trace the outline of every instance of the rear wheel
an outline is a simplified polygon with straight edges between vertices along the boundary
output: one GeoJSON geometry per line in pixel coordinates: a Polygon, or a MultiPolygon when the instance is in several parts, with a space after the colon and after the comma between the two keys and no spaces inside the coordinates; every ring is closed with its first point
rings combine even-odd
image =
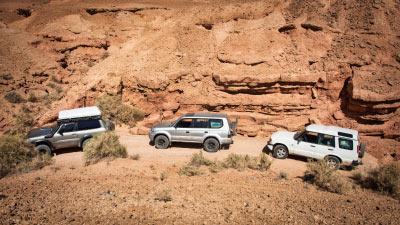
{"type": "Polygon", "coordinates": [[[337,157],[333,156],[329,156],[326,158],[327,162],[327,163],[331,169],[336,169],[338,168],[340,164],[340,160],[337,157]]]}
{"type": "Polygon", "coordinates": [[[164,149],[168,148],[169,144],[170,143],[168,138],[167,137],[163,135],[160,135],[156,137],[154,143],[155,141],[155,147],[158,149],[164,149]]]}
{"type": "Polygon", "coordinates": [[[51,150],[49,146],[44,144],[40,144],[42,145],[39,145],[35,148],[38,150],[39,154],[47,154],[51,155],[51,150]]]}
{"type": "Polygon", "coordinates": [[[217,139],[213,138],[211,138],[207,139],[204,143],[204,150],[208,152],[217,152],[219,148],[219,143],[217,139]]]}
{"type": "Polygon", "coordinates": [[[284,159],[288,157],[288,150],[286,146],[278,144],[278,145],[275,146],[273,150],[273,156],[276,158],[280,159],[284,159]]]}

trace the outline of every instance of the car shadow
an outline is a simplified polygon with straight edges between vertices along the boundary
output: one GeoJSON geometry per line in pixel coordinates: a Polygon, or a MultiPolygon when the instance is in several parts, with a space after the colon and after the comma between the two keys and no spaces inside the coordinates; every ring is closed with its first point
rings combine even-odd
{"type": "Polygon", "coordinates": [[[175,142],[171,144],[171,147],[186,148],[202,149],[203,148],[203,144],[195,143],[184,143],[176,142],[175,144],[175,142]]]}
{"type": "Polygon", "coordinates": [[[61,149],[53,150],[52,153],[54,155],[58,155],[70,153],[75,152],[82,152],[82,149],[77,147],[73,147],[75,148],[69,148],[61,149]]]}

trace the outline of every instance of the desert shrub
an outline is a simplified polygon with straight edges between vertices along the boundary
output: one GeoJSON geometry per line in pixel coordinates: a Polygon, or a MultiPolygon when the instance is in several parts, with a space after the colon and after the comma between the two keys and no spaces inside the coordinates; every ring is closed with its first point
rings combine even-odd
{"type": "Polygon", "coordinates": [[[130,155],[129,158],[133,160],[139,160],[140,159],[140,155],[138,154],[132,154],[134,155],[130,155]]]}
{"type": "Polygon", "coordinates": [[[42,168],[47,165],[51,164],[52,160],[50,155],[46,154],[43,155],[38,153],[34,148],[34,146],[27,142],[23,135],[18,135],[12,136],[8,135],[3,135],[5,136],[0,137],[0,179],[8,174],[18,172],[26,172],[42,168]]]}
{"type": "Polygon", "coordinates": [[[34,125],[34,120],[30,114],[26,112],[22,113],[21,113],[15,116],[15,119],[14,126],[11,131],[12,134],[26,134],[34,125]]]}
{"type": "Polygon", "coordinates": [[[278,180],[285,179],[285,181],[288,177],[288,174],[285,172],[280,172],[277,177],[276,179],[278,180]]]}
{"type": "Polygon", "coordinates": [[[12,74],[6,73],[8,74],[1,74],[0,77],[5,80],[10,80],[14,78],[10,75],[12,74]]]}
{"type": "Polygon", "coordinates": [[[7,92],[4,96],[4,97],[8,102],[13,103],[20,103],[25,102],[25,100],[21,95],[14,91],[10,91],[12,92],[7,92]]]}
{"type": "Polygon", "coordinates": [[[192,154],[191,159],[189,163],[189,165],[199,167],[203,165],[208,166],[209,166],[215,163],[214,162],[204,157],[204,156],[201,150],[199,151],[201,152],[192,154]]]}
{"type": "Polygon", "coordinates": [[[160,180],[163,181],[167,179],[168,177],[168,172],[166,171],[162,171],[164,172],[161,172],[160,176],[160,180]]]}
{"type": "Polygon", "coordinates": [[[309,161],[307,165],[307,169],[305,172],[304,179],[309,182],[327,191],[340,194],[345,192],[350,188],[347,184],[343,179],[343,178],[338,175],[335,169],[330,168],[330,166],[326,160],[319,160],[317,161],[309,161]]]}
{"type": "Polygon", "coordinates": [[[104,118],[108,118],[114,121],[118,124],[125,124],[131,126],[135,126],[137,122],[143,120],[145,115],[143,111],[140,109],[124,103],[122,103],[121,96],[113,96],[105,95],[96,99],[96,104],[102,112],[104,118]]]}
{"type": "Polygon", "coordinates": [[[228,155],[228,156],[223,162],[223,166],[226,168],[233,168],[242,171],[248,168],[253,170],[257,170],[264,171],[268,170],[272,163],[273,162],[269,159],[265,153],[261,153],[260,157],[257,157],[246,155],[245,156],[232,153],[228,155]]]}
{"type": "Polygon", "coordinates": [[[172,201],[172,197],[170,193],[172,191],[169,189],[164,189],[162,190],[161,190],[156,193],[155,200],[161,201],[165,202],[172,201]]]}
{"type": "Polygon", "coordinates": [[[31,92],[28,98],[28,101],[31,102],[37,102],[38,100],[38,98],[32,93],[31,92]]]}
{"type": "Polygon", "coordinates": [[[89,66],[87,67],[92,67],[96,64],[92,61],[89,61],[87,65],[89,66]]]}
{"type": "Polygon", "coordinates": [[[385,165],[381,165],[369,171],[368,172],[363,182],[363,186],[386,194],[390,195],[395,198],[400,199],[400,164],[395,162],[385,165]]]}
{"type": "Polygon", "coordinates": [[[109,53],[110,52],[107,51],[103,52],[103,53],[101,57],[102,59],[106,59],[109,55],[109,53]]]}
{"type": "Polygon", "coordinates": [[[59,78],[58,80],[53,74],[51,77],[51,81],[56,82],[54,83],[62,84],[62,82],[59,78]]]}
{"type": "Polygon", "coordinates": [[[84,160],[84,164],[85,166],[99,162],[102,158],[126,158],[128,154],[127,153],[126,147],[119,142],[119,137],[116,133],[111,131],[108,131],[103,133],[96,135],[89,141],[83,150],[84,154],[83,156],[84,160]]]}
{"type": "Polygon", "coordinates": [[[57,94],[63,93],[61,92],[63,91],[62,87],[59,86],[51,82],[46,85],[48,86],[55,90],[57,94]]]}
{"type": "Polygon", "coordinates": [[[362,173],[359,171],[353,171],[351,177],[353,180],[358,181],[363,181],[364,178],[362,173]]]}
{"type": "Polygon", "coordinates": [[[184,165],[186,166],[181,167],[178,173],[178,174],[182,176],[182,175],[187,176],[194,176],[203,174],[203,173],[200,169],[199,167],[188,165],[184,165]]]}

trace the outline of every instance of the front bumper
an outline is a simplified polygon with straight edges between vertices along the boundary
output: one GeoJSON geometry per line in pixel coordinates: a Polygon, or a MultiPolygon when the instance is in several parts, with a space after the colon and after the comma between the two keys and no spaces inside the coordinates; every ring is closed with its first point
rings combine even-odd
{"type": "Polygon", "coordinates": [[[156,132],[150,131],[148,136],[149,136],[150,141],[153,142],[156,134],[156,132]]]}

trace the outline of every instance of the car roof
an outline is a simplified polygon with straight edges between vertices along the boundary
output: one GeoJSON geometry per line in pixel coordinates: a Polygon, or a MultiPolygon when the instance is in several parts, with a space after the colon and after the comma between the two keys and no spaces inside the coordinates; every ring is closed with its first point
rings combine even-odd
{"type": "Polygon", "coordinates": [[[195,113],[187,113],[182,116],[183,117],[199,117],[216,118],[226,118],[228,117],[227,114],[213,113],[207,113],[197,112],[195,113]]]}
{"type": "Polygon", "coordinates": [[[350,138],[357,140],[358,138],[358,131],[356,130],[345,128],[334,126],[327,126],[321,125],[313,124],[306,127],[306,130],[309,131],[327,134],[335,136],[339,136],[343,137],[350,138]]]}
{"type": "Polygon", "coordinates": [[[79,108],[73,109],[60,111],[59,114],[58,118],[59,120],[63,120],[77,118],[88,117],[92,117],[101,116],[101,112],[97,106],[91,106],[93,107],[89,107],[79,108]]]}

